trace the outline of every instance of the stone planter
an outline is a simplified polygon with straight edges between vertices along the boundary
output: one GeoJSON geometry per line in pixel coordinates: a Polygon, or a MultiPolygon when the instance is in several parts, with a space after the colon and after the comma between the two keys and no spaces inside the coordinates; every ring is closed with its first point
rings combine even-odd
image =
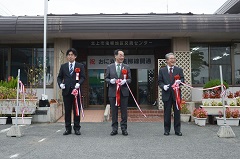
{"type": "MultiPolygon", "coordinates": [[[[22,117],[24,118],[21,117],[17,117],[17,124],[26,125],[30,125],[32,120],[32,117],[22,117]]],[[[12,119],[12,124],[16,124],[16,117],[11,117],[12,119]]]]}
{"type": "MultiPolygon", "coordinates": [[[[233,126],[239,126],[239,122],[240,118],[226,118],[226,125],[233,126]]],[[[224,118],[222,118],[216,117],[217,121],[217,125],[221,126],[224,125],[224,118]]]]}
{"type": "Polygon", "coordinates": [[[191,114],[180,114],[181,117],[180,118],[182,122],[189,122],[191,114]]]}
{"type": "Polygon", "coordinates": [[[206,122],[207,118],[197,118],[197,124],[200,126],[205,126],[206,124],[206,122]]]}
{"type": "Polygon", "coordinates": [[[8,117],[0,117],[0,125],[5,125],[6,124],[7,120],[8,117]]]}
{"type": "MultiPolygon", "coordinates": [[[[37,101],[39,100],[35,99],[25,99],[25,103],[23,99],[20,99],[19,102],[18,110],[18,114],[22,114],[22,112],[25,114],[32,114],[35,112],[37,105],[37,101]]],[[[16,109],[17,101],[16,99],[0,99],[0,110],[2,113],[3,114],[13,114],[14,110],[16,109]]]]}
{"type": "Polygon", "coordinates": [[[12,114],[13,112],[13,107],[11,106],[0,106],[0,112],[2,112],[2,114],[12,114]]]}

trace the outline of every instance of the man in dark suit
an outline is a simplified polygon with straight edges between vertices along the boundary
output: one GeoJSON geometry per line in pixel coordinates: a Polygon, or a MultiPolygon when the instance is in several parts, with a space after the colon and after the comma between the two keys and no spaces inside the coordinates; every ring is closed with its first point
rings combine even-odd
{"type": "Polygon", "coordinates": [[[180,82],[184,82],[184,78],[183,71],[181,68],[174,66],[176,62],[176,59],[173,53],[169,53],[165,55],[167,66],[159,70],[159,75],[158,80],[159,86],[162,90],[162,100],[164,104],[164,135],[169,135],[171,127],[171,111],[173,106],[174,116],[174,126],[175,134],[179,136],[182,136],[181,130],[180,113],[180,109],[179,111],[176,107],[176,100],[172,86],[173,85],[175,81],[174,76],[179,75],[180,77],[180,79],[176,80],[176,83],[180,84],[180,82]]]}
{"type": "MultiPolygon", "coordinates": [[[[79,89],[85,79],[85,73],[84,66],[81,64],[75,61],[75,60],[77,56],[77,52],[74,48],[70,48],[66,53],[67,58],[69,62],[66,63],[61,65],[57,79],[58,84],[62,90],[63,99],[65,112],[65,125],[66,131],[62,134],[65,135],[71,134],[72,129],[71,124],[71,118],[72,110],[73,108],[74,120],[74,128],[73,126],[76,135],[81,135],[80,130],[80,115],[76,116],[74,100],[75,96],[71,94],[73,89],[79,89]],[[76,75],[75,68],[80,68],[79,79],[77,82],[76,77],[76,75]]],[[[80,99],[78,95],[78,104],[80,110],[80,99]]]]}
{"type": "Polygon", "coordinates": [[[112,112],[112,131],[110,135],[112,136],[118,134],[118,106],[116,106],[116,96],[117,84],[119,81],[120,91],[120,107],[119,105],[121,112],[121,122],[120,124],[122,132],[122,135],[126,136],[128,135],[127,128],[127,111],[128,103],[129,91],[127,87],[126,82],[129,84],[131,81],[131,73],[129,65],[123,64],[124,58],[124,52],[118,49],[114,51],[115,61],[115,63],[109,64],[107,68],[105,80],[107,83],[109,88],[108,95],[112,112]],[[126,69],[127,71],[127,76],[125,79],[122,73],[122,69],[126,69]]]}

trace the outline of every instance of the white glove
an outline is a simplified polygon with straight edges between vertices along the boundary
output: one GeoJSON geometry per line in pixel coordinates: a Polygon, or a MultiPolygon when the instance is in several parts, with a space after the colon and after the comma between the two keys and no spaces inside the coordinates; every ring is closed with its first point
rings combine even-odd
{"type": "Polygon", "coordinates": [[[119,84],[124,85],[126,83],[126,79],[121,80],[121,83],[119,84]]]}
{"type": "Polygon", "coordinates": [[[75,89],[78,89],[80,86],[80,84],[78,83],[75,84],[75,89]]]}
{"type": "Polygon", "coordinates": [[[60,86],[61,89],[65,89],[65,84],[61,83],[60,86]]]}
{"type": "Polygon", "coordinates": [[[110,82],[111,84],[115,84],[116,83],[116,79],[114,78],[115,79],[111,79],[110,82]]]}
{"type": "Polygon", "coordinates": [[[169,88],[169,86],[170,84],[166,85],[164,85],[163,88],[166,92],[169,88]]]}
{"type": "Polygon", "coordinates": [[[181,82],[181,80],[176,80],[176,82],[175,80],[176,84],[180,84],[181,82]]]}

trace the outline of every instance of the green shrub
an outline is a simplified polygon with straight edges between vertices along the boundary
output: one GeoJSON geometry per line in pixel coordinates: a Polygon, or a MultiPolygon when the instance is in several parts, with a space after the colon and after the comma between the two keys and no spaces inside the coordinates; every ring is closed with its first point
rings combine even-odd
{"type": "MultiPolygon", "coordinates": [[[[209,81],[204,85],[204,88],[210,88],[216,86],[221,85],[221,81],[218,79],[214,79],[209,81]]],[[[229,84],[228,86],[227,82],[224,81],[223,83],[227,90],[229,88],[229,84]]]]}
{"type": "Polygon", "coordinates": [[[2,81],[1,79],[0,84],[0,86],[8,88],[12,88],[13,89],[17,88],[17,86],[18,80],[16,76],[16,78],[12,77],[11,78],[10,76],[8,81],[2,81]]]}

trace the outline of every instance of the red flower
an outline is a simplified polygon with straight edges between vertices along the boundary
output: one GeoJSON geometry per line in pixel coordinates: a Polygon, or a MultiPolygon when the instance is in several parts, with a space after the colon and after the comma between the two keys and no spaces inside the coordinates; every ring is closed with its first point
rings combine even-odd
{"type": "Polygon", "coordinates": [[[122,73],[123,75],[127,75],[127,69],[122,69],[122,73]]]}
{"type": "Polygon", "coordinates": [[[80,68],[75,68],[75,72],[77,73],[80,73],[80,68]]]}
{"type": "Polygon", "coordinates": [[[174,78],[176,80],[180,80],[180,76],[179,75],[175,75],[174,78]]]}

